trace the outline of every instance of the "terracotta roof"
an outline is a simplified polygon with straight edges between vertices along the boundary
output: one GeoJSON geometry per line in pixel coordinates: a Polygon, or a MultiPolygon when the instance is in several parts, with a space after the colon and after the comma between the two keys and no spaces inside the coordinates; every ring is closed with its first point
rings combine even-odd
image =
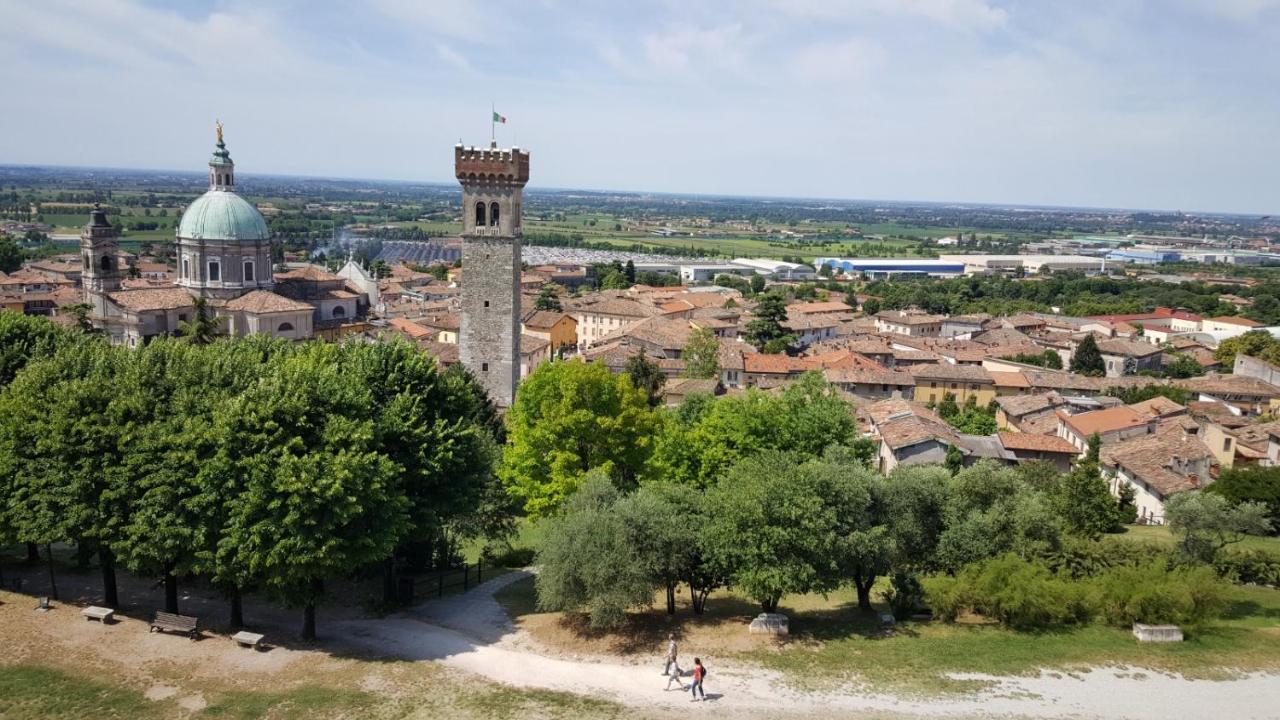
{"type": "Polygon", "coordinates": [[[1095,433],[1101,434],[1146,425],[1149,420],[1127,406],[1118,407],[1072,415],[1060,414],[1062,421],[1077,432],[1080,436],[1088,437],[1095,433]]]}
{"type": "Polygon", "coordinates": [[[526,327],[538,329],[550,329],[568,317],[572,322],[572,317],[563,312],[550,310],[540,310],[532,313],[526,316],[523,322],[526,327]]]}
{"type": "Polygon", "coordinates": [[[429,355],[437,359],[438,362],[443,365],[453,365],[459,363],[459,349],[458,345],[450,343],[442,343],[431,341],[418,341],[418,346],[429,355]]]}
{"type": "Polygon", "coordinates": [[[1220,316],[1209,319],[1212,322],[1227,324],[1233,324],[1248,327],[1262,327],[1263,323],[1251,320],[1246,318],[1234,316],[1220,316]]]}
{"type": "Polygon", "coordinates": [[[520,342],[520,351],[522,355],[530,355],[540,351],[549,346],[550,342],[543,338],[536,336],[526,334],[522,334],[520,342]]]}
{"type": "Polygon", "coordinates": [[[1018,429],[1025,434],[1036,434],[1053,435],[1058,432],[1059,418],[1057,414],[1053,412],[1045,412],[1040,414],[1036,414],[1018,421],[1018,429]]]}
{"type": "Polygon", "coordinates": [[[400,317],[388,319],[387,325],[415,340],[435,335],[429,329],[410,320],[400,317]]]}
{"type": "Polygon", "coordinates": [[[321,267],[314,265],[307,265],[303,267],[281,273],[274,274],[275,279],[284,281],[293,280],[318,281],[341,281],[341,277],[321,267]]]}
{"type": "Polygon", "coordinates": [[[824,370],[824,377],[831,383],[902,386],[914,386],[916,382],[914,377],[908,373],[884,369],[859,368],[855,369],[836,368],[824,370]]]}
{"type": "Polygon", "coordinates": [[[1065,401],[1058,392],[1051,391],[1046,393],[1027,395],[998,396],[996,401],[1000,408],[1010,417],[1019,418],[1037,412],[1043,412],[1064,405],[1065,401]]]}
{"type": "Polygon", "coordinates": [[[1141,402],[1132,404],[1128,406],[1141,415],[1149,417],[1161,417],[1173,415],[1186,411],[1185,407],[1161,395],[1141,402]]]}
{"type": "Polygon", "coordinates": [[[810,369],[816,369],[818,365],[808,358],[795,358],[782,354],[773,354],[758,353],[744,356],[744,371],[748,373],[769,374],[798,374],[810,369]]]}
{"type": "Polygon", "coordinates": [[[827,302],[817,302],[787,305],[786,309],[789,314],[814,314],[837,313],[852,313],[855,309],[844,303],[837,301],[829,301],[827,302]]]}
{"type": "Polygon", "coordinates": [[[932,440],[947,444],[962,445],[958,434],[945,423],[936,422],[918,415],[908,415],[903,417],[890,419],[882,424],[878,424],[878,431],[883,442],[892,450],[896,450],[932,440]]]}
{"type": "Polygon", "coordinates": [[[1064,439],[1056,436],[1019,432],[1000,431],[998,435],[1002,445],[1008,449],[1058,453],[1075,455],[1079,455],[1079,450],[1064,439]]]}
{"type": "Polygon", "coordinates": [[[605,315],[635,318],[645,318],[654,316],[661,313],[660,309],[631,299],[612,297],[604,297],[599,299],[591,298],[573,303],[565,311],[574,314],[597,315],[605,315]]]}
{"type": "Polygon", "coordinates": [[[1147,357],[1161,352],[1160,347],[1154,344],[1122,338],[1114,338],[1097,342],[1097,347],[1102,354],[1130,357],[1147,357]]]}
{"type": "Polygon", "coordinates": [[[939,316],[919,313],[905,313],[901,311],[890,310],[876,313],[875,317],[894,324],[911,325],[934,324],[940,323],[945,319],[939,316]]]}
{"type": "Polygon", "coordinates": [[[916,379],[956,381],[971,383],[981,383],[990,384],[994,382],[991,374],[980,366],[964,365],[954,365],[947,363],[914,365],[907,369],[916,379]]]}
{"type": "Polygon", "coordinates": [[[108,294],[109,299],[124,309],[133,312],[142,312],[175,309],[193,306],[193,296],[184,289],[175,287],[128,290],[119,291],[108,294]]]}
{"type": "Polygon", "coordinates": [[[998,387],[1007,387],[1030,388],[1031,384],[1021,372],[993,371],[987,371],[994,381],[994,384],[998,387]]]}
{"type": "Polygon", "coordinates": [[[1192,391],[1213,395],[1241,395],[1251,397],[1271,398],[1280,397],[1280,388],[1255,377],[1239,375],[1209,375],[1201,377],[1178,381],[1178,385],[1192,391]]]}
{"type": "Polygon", "coordinates": [[[1165,497],[1180,491],[1197,489],[1210,480],[1206,477],[1195,477],[1185,472],[1188,463],[1212,459],[1212,454],[1208,447],[1196,437],[1175,430],[1158,434],[1145,436],[1103,446],[1100,453],[1100,460],[1104,466],[1115,469],[1122,468],[1165,497]]]}
{"type": "Polygon", "coordinates": [[[1232,432],[1238,440],[1239,444],[1255,449],[1266,450],[1271,436],[1280,435],[1280,420],[1267,423],[1248,425],[1236,429],[1232,432]]]}
{"type": "Polygon", "coordinates": [[[228,301],[224,307],[228,310],[235,312],[246,312],[254,314],[264,314],[286,312],[314,311],[314,307],[308,304],[288,298],[266,290],[254,290],[238,298],[228,301]]]}
{"type": "Polygon", "coordinates": [[[663,385],[662,396],[677,396],[681,397],[696,393],[714,394],[718,385],[718,380],[713,379],[672,378],[663,385]]]}

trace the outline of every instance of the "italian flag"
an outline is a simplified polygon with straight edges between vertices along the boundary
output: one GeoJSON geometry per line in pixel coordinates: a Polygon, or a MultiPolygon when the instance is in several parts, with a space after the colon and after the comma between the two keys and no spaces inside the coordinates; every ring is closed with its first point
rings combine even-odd
{"type": "Polygon", "coordinates": [[[495,110],[492,114],[492,121],[496,123],[500,123],[505,124],[507,121],[507,117],[500,115],[495,110]]]}

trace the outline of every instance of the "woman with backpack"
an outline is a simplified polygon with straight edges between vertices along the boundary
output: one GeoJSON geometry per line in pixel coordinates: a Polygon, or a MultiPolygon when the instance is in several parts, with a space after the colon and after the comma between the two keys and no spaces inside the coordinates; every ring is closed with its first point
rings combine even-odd
{"type": "Polygon", "coordinates": [[[692,672],[692,681],[690,685],[691,693],[693,697],[691,701],[697,701],[700,693],[703,701],[707,700],[703,688],[703,682],[707,672],[700,659],[695,657],[692,672]]]}

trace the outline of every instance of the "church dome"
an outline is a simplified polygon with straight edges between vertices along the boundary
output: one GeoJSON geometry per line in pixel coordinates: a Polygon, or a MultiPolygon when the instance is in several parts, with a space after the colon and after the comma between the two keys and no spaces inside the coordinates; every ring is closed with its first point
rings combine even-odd
{"type": "Polygon", "coordinates": [[[221,190],[210,190],[190,204],[183,213],[176,235],[181,238],[201,240],[237,240],[248,241],[265,240],[269,238],[269,231],[266,223],[260,212],[250,203],[233,191],[221,190]]]}

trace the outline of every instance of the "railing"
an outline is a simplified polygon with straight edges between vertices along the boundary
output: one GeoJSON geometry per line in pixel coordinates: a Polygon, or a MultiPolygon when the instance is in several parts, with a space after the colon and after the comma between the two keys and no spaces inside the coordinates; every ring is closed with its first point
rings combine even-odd
{"type": "Polygon", "coordinates": [[[478,562],[473,564],[465,564],[459,568],[440,569],[415,577],[402,576],[398,579],[397,590],[397,599],[402,603],[413,603],[417,597],[443,597],[446,590],[461,587],[464,592],[474,586],[483,582],[483,562],[478,562]]]}

